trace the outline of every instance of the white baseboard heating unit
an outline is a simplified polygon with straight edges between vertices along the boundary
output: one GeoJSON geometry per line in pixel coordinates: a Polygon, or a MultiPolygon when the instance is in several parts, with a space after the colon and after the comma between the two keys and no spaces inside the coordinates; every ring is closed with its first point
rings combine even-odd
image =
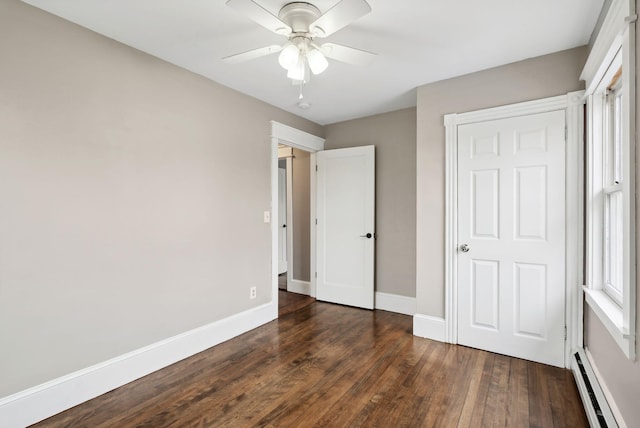
{"type": "Polygon", "coordinates": [[[584,350],[580,349],[571,356],[571,366],[582,401],[591,427],[598,428],[619,428],[617,424],[595,374],[587,357],[584,350]]]}

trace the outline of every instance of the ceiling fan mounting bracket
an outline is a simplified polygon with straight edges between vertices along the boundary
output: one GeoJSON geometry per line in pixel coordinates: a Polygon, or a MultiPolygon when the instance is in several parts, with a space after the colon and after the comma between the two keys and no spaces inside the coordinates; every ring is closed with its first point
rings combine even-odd
{"type": "MultiPolygon", "coordinates": [[[[291,27],[292,31],[292,36],[304,36],[309,37],[311,36],[309,26],[321,16],[320,10],[312,4],[305,2],[293,2],[287,4],[280,9],[278,16],[279,19],[291,27]]],[[[314,31],[322,29],[316,28],[314,31]]]]}

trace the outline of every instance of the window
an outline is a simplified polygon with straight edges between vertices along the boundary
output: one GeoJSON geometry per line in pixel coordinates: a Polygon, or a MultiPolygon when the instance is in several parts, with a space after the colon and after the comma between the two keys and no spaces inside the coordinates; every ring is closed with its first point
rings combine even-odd
{"type": "Polygon", "coordinates": [[[604,240],[604,276],[603,287],[608,296],[621,307],[623,303],[623,193],[622,168],[622,110],[621,69],[620,67],[609,84],[605,93],[605,107],[603,113],[604,132],[603,139],[604,181],[603,185],[604,201],[604,220],[603,224],[604,240]]]}
{"type": "Polygon", "coordinates": [[[587,303],[629,359],[635,359],[636,345],[636,333],[635,208],[635,21],[632,17],[635,13],[635,2],[626,0],[612,0],[580,78],[586,81],[587,123],[585,194],[586,201],[585,248],[585,295],[587,303]]]}

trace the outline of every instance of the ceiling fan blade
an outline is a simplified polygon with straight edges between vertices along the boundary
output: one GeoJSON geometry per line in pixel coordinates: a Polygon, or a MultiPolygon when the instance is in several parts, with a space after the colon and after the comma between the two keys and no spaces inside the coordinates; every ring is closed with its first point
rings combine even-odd
{"type": "Polygon", "coordinates": [[[367,14],[371,11],[370,5],[364,0],[342,0],[335,5],[310,25],[310,31],[317,37],[326,37],[341,29],[357,19],[367,14]]]}
{"type": "Polygon", "coordinates": [[[281,51],[283,47],[279,45],[272,45],[270,46],[264,47],[229,56],[222,58],[222,62],[223,61],[228,64],[235,64],[246,61],[254,59],[274,53],[281,51]]]}
{"type": "Polygon", "coordinates": [[[350,64],[365,66],[370,64],[374,60],[377,55],[373,53],[366,51],[341,45],[330,43],[325,43],[319,47],[321,51],[326,57],[350,64]]]}
{"type": "Polygon", "coordinates": [[[261,25],[272,32],[287,36],[292,30],[289,26],[253,0],[228,0],[226,5],[242,13],[255,22],[261,25]]]}

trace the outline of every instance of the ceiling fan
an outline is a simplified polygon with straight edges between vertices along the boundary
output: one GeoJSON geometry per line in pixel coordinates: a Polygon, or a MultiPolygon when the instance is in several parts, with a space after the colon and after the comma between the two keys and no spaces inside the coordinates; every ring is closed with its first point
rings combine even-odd
{"type": "Polygon", "coordinates": [[[332,43],[316,44],[314,39],[327,37],[370,12],[371,8],[365,0],[341,0],[323,14],[313,4],[305,2],[293,2],[285,4],[275,16],[254,0],[228,0],[226,4],[272,32],[285,36],[289,40],[283,45],[272,45],[229,56],[221,59],[227,63],[233,64],[275,53],[281,52],[278,59],[281,66],[287,70],[287,76],[295,82],[308,82],[309,70],[316,75],[322,73],[328,66],[328,58],[351,64],[367,65],[375,58],[375,54],[366,51],[332,43]]]}

